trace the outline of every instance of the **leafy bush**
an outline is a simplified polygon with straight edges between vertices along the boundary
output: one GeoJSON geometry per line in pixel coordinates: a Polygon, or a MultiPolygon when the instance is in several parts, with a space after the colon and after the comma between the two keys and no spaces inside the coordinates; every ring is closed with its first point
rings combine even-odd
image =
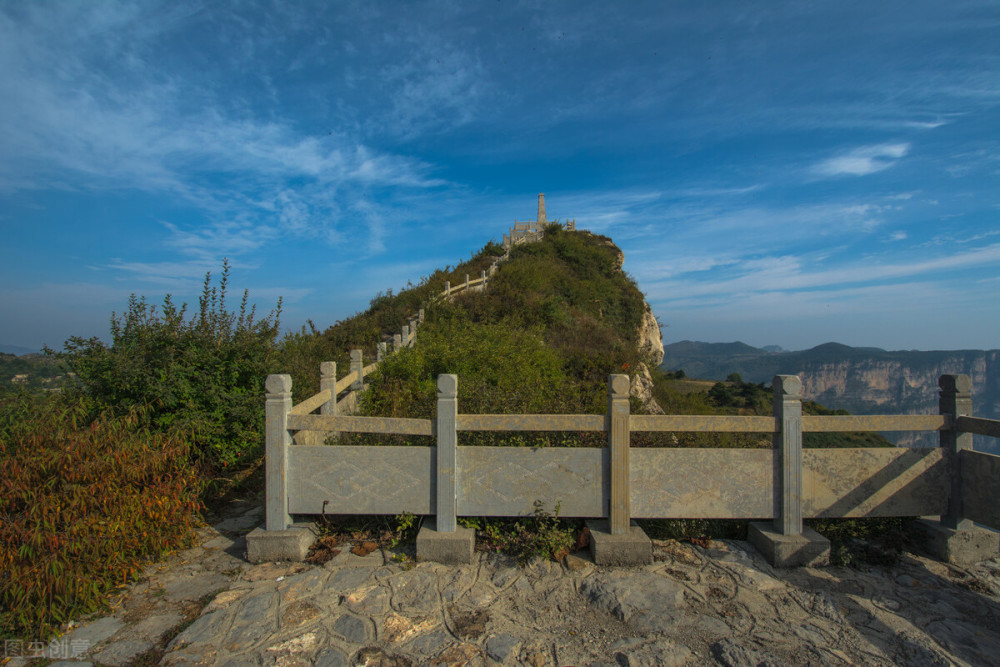
{"type": "Polygon", "coordinates": [[[458,522],[465,527],[475,529],[479,548],[489,551],[500,551],[514,558],[521,566],[525,565],[535,558],[562,560],[578,543],[578,536],[583,524],[582,520],[570,521],[558,518],[559,508],[558,502],[552,515],[542,508],[542,501],[535,501],[532,516],[513,519],[482,517],[462,517],[458,522]]]}
{"type": "Polygon", "coordinates": [[[199,483],[187,461],[188,447],[179,433],[151,433],[140,410],[118,416],[104,415],[89,424],[81,404],[58,397],[44,399],[21,396],[0,401],[0,465],[5,472],[0,478],[0,632],[4,638],[45,639],[66,620],[106,607],[106,594],[136,574],[147,561],[171,549],[186,545],[195,524],[199,483]]]}
{"type": "Polygon", "coordinates": [[[86,395],[93,401],[95,412],[110,409],[123,415],[140,408],[154,429],[165,431],[178,427],[192,433],[193,455],[214,471],[261,452],[264,415],[260,405],[267,373],[273,369],[281,301],[267,318],[257,321],[254,308],[247,308],[248,295],[245,291],[238,312],[229,312],[225,306],[230,266],[224,262],[219,287],[213,286],[210,273],[206,275],[197,313],[187,320],[185,305],[178,309],[167,294],[159,313],[142,298],[130,297],[128,310],[121,318],[112,314],[110,347],[97,338],[71,337],[65,344],[65,351],[59,354],[75,373],[86,395]]]}

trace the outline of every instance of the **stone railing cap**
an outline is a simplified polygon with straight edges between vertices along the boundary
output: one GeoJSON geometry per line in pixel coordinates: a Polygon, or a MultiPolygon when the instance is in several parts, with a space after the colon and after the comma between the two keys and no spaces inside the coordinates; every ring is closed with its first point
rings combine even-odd
{"type": "Polygon", "coordinates": [[[965,374],[947,374],[939,377],[938,384],[940,388],[945,391],[960,393],[971,393],[972,389],[972,385],[971,378],[965,374]]]}
{"type": "Polygon", "coordinates": [[[291,392],[292,384],[292,379],[290,375],[286,374],[276,374],[268,376],[265,383],[265,387],[268,394],[286,394],[291,392]]]}

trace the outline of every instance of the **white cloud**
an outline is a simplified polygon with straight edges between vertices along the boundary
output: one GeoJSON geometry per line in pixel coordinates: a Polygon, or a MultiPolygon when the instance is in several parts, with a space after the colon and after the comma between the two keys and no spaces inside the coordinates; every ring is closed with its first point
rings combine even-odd
{"type": "Polygon", "coordinates": [[[704,298],[714,300],[731,301],[751,293],[788,292],[803,290],[828,290],[837,286],[893,280],[945,271],[1000,263],[1000,243],[975,250],[915,261],[881,264],[873,261],[850,263],[826,270],[807,270],[811,265],[809,258],[790,255],[748,259],[740,265],[735,275],[715,280],[689,280],[661,281],[645,286],[653,293],[663,295],[659,298],[665,302],[677,301],[681,304],[704,298]]]}
{"type": "MultiPolygon", "coordinates": [[[[339,214],[372,189],[431,189],[447,184],[431,175],[432,166],[420,160],[368,145],[360,136],[341,131],[311,135],[276,114],[258,108],[253,112],[218,92],[230,88],[212,77],[225,76],[226,66],[205,73],[176,70],[151,58],[153,46],[170,31],[183,28],[189,11],[166,8],[101,5],[89,11],[85,6],[52,13],[27,8],[20,12],[0,12],[0,97],[8,101],[0,107],[0,190],[55,189],[82,191],[137,190],[176,198],[199,211],[204,220],[168,220],[168,245],[196,258],[253,251],[285,234],[334,244],[350,237],[338,228],[339,214]]],[[[258,51],[261,44],[244,44],[245,50],[230,55],[235,60],[258,51]]],[[[269,41],[275,38],[266,31],[244,39],[269,41]]]]}
{"type": "Polygon", "coordinates": [[[867,146],[857,148],[845,154],[828,159],[812,167],[813,172],[823,176],[856,175],[866,175],[887,169],[895,164],[898,160],[907,155],[910,149],[910,143],[896,143],[867,146]]]}

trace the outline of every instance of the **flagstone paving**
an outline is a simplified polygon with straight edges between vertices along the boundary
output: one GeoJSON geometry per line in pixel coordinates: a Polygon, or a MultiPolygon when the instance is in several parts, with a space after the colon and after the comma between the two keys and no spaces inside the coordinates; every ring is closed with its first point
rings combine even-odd
{"type": "MultiPolygon", "coordinates": [[[[964,570],[908,553],[897,566],[861,571],[839,567],[775,570],[744,541],[712,541],[708,548],[671,541],[654,541],[655,563],[635,568],[598,568],[581,553],[561,563],[536,561],[523,568],[497,554],[481,554],[467,567],[398,561],[402,555],[378,550],[362,558],[345,550],[321,566],[298,563],[249,564],[244,560],[245,534],[262,522],[260,507],[236,507],[225,521],[200,531],[199,544],[148,570],[111,615],[79,624],[52,644],[63,653],[53,665],[374,665],[386,667],[428,665],[797,665],[996,664],[1000,649],[1000,558],[964,570]]],[[[27,664],[15,658],[10,667],[27,664]]]]}

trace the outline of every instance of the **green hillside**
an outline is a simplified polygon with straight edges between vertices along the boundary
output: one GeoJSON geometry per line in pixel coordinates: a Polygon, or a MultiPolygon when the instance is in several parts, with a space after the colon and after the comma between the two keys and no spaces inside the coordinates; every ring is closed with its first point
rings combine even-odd
{"type": "MultiPolygon", "coordinates": [[[[346,363],[346,347],[363,347],[368,357],[381,337],[377,323],[386,323],[384,331],[393,331],[421,306],[426,316],[416,345],[389,356],[368,379],[368,389],[362,397],[361,414],[369,416],[431,418],[435,407],[437,375],[448,372],[459,377],[459,404],[461,413],[605,414],[607,407],[607,380],[612,372],[635,376],[645,363],[652,378],[654,400],[667,414],[771,414],[771,388],[732,377],[730,382],[709,383],[692,392],[690,379],[679,379],[656,368],[638,351],[638,333],[646,305],[634,280],[621,270],[622,253],[609,238],[585,232],[568,232],[553,224],[539,242],[515,246],[497,270],[485,292],[459,294],[450,300],[433,300],[448,279],[457,285],[467,273],[475,275],[498,254],[492,243],[455,269],[440,271],[398,294],[380,294],[366,311],[321,333],[302,334],[285,344],[313,351],[313,356],[295,366],[314,378],[323,354],[346,363]]],[[[771,440],[758,434],[657,434],[633,433],[632,446],[767,447],[771,440]]],[[[464,433],[463,444],[603,446],[603,434],[520,434],[464,433]]],[[[876,435],[806,434],[806,446],[889,446],[888,442],[876,435]]],[[[414,437],[342,436],[340,443],[368,444],[415,442],[414,437]]],[[[830,414],[822,405],[807,403],[803,408],[809,414],[830,414]]],[[[632,412],[649,413],[651,408],[633,397],[632,412]]]]}

